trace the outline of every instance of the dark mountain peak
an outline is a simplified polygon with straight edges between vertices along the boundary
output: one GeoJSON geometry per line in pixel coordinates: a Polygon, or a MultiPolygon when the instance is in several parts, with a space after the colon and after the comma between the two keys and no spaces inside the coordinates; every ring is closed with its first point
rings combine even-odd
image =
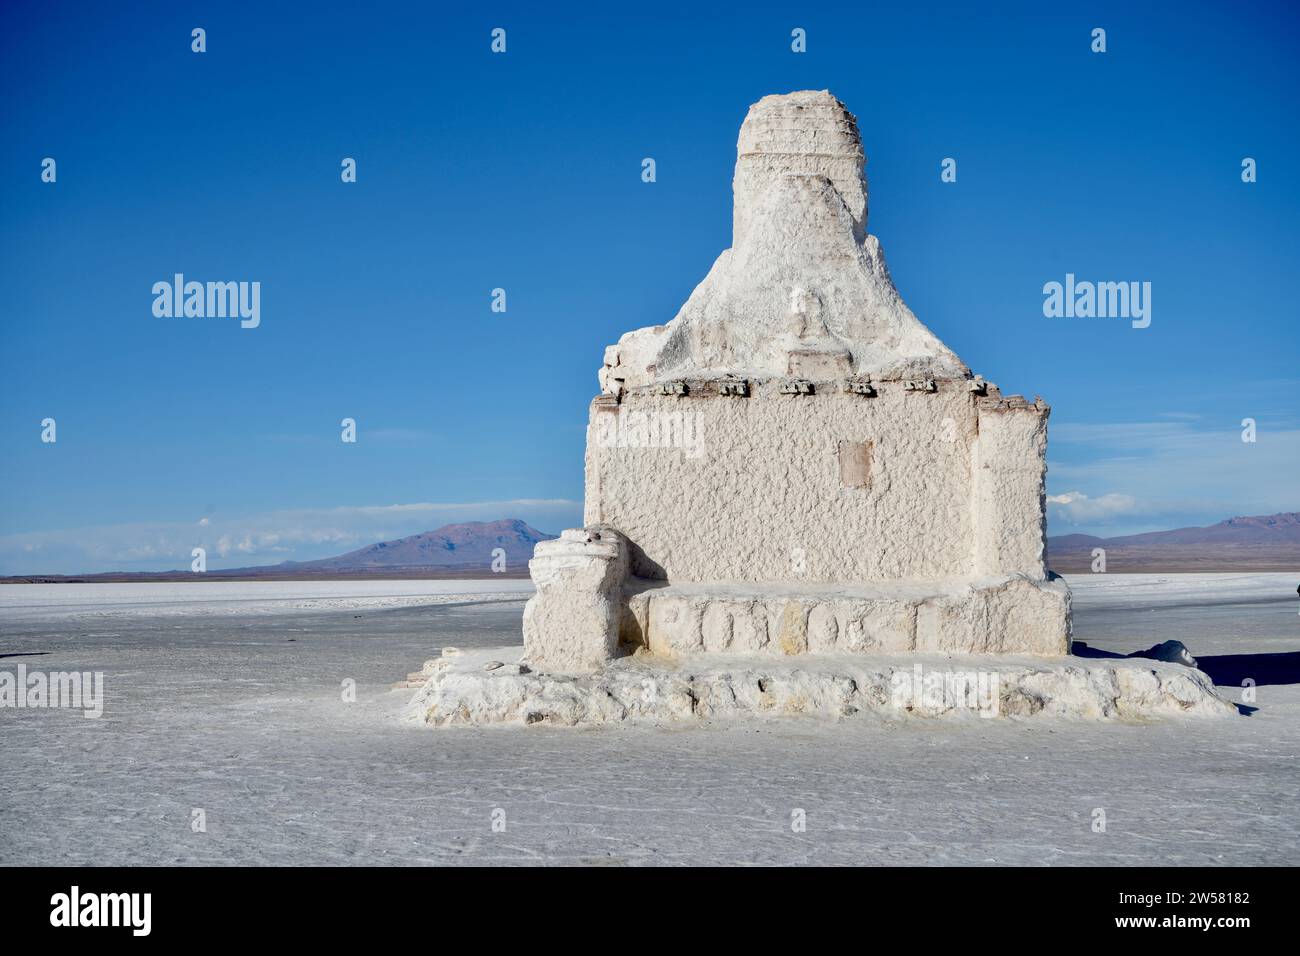
{"type": "Polygon", "coordinates": [[[298,567],[311,570],[358,570],[431,567],[490,567],[497,549],[504,551],[507,565],[516,567],[530,559],[536,542],[552,539],[555,535],[539,531],[520,519],[501,519],[493,521],[474,521],[445,525],[435,530],[370,545],[336,557],[301,563],[298,567]]]}
{"type": "Polygon", "coordinates": [[[1217,526],[1283,528],[1300,527],[1300,512],[1284,512],[1265,516],[1237,516],[1221,522],[1217,526]]]}

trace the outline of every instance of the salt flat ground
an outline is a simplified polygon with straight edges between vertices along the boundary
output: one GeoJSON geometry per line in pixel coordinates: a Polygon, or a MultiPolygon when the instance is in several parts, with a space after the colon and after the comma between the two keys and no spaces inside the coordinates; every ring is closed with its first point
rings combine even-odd
{"type": "Polygon", "coordinates": [[[0,864],[29,864],[1054,864],[1300,864],[1300,614],[1295,591],[1300,575],[1075,575],[1076,637],[1103,651],[1129,652],[1172,637],[1184,641],[1234,701],[1246,676],[1258,682],[1253,713],[1236,718],[1138,725],[1031,720],[781,722],[684,727],[428,729],[400,721],[410,693],[388,686],[446,646],[488,646],[518,642],[522,581],[14,585],[0,587],[0,670],[103,671],[107,707],[99,720],[69,710],[0,708],[0,864]],[[356,680],[356,702],[344,703],[340,685],[356,680]],[[204,810],[207,832],[192,832],[193,810],[204,810]],[[806,813],[806,832],[791,831],[796,809],[806,813]],[[1105,833],[1092,829],[1097,807],[1105,811],[1105,833]],[[504,811],[504,832],[493,831],[495,810],[504,811]]]}

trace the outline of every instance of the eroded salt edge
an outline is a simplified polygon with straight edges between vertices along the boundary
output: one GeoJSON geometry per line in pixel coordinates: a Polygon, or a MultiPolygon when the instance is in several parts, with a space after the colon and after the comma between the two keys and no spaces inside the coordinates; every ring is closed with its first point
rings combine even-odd
{"type": "Polygon", "coordinates": [[[957,719],[1050,717],[1089,720],[1136,720],[1237,715],[1237,707],[1218,695],[1208,677],[1197,669],[1146,660],[917,655],[885,657],[836,655],[788,661],[703,655],[678,663],[642,655],[619,659],[594,675],[536,673],[520,666],[521,646],[460,652],[426,663],[421,685],[408,706],[407,719],[430,725],[594,725],[630,722],[694,722],[756,716],[798,716],[838,719],[871,715],[887,719],[957,719]],[[965,674],[988,696],[973,691],[969,698],[920,691],[922,679],[965,674]],[[917,693],[898,692],[911,681],[917,693]]]}

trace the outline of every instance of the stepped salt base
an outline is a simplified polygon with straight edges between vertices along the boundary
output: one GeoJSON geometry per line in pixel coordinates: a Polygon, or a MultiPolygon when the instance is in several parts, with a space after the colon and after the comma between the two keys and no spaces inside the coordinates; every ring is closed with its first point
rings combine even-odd
{"type": "Polygon", "coordinates": [[[522,659],[522,646],[448,652],[423,667],[423,682],[407,709],[408,720],[428,725],[594,725],[634,722],[688,723],[715,720],[792,717],[835,719],[869,716],[889,720],[960,719],[1049,717],[1088,720],[1135,720],[1224,717],[1237,714],[1237,707],[1218,695],[1205,673],[1178,664],[1127,659],[1048,658],[1016,655],[822,655],[783,659],[736,655],[699,655],[679,663],[646,653],[618,659],[593,674],[569,675],[533,671],[522,659]]]}

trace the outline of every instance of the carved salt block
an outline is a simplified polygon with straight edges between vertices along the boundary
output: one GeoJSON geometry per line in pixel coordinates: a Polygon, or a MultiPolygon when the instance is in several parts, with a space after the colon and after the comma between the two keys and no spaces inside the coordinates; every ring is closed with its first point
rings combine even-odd
{"type": "Polygon", "coordinates": [[[526,661],[535,668],[556,673],[579,673],[595,671],[617,655],[619,630],[622,613],[622,587],[628,572],[627,541],[617,532],[603,527],[564,531],[559,539],[538,543],[528,569],[538,592],[525,606],[523,625],[526,661]]]}

